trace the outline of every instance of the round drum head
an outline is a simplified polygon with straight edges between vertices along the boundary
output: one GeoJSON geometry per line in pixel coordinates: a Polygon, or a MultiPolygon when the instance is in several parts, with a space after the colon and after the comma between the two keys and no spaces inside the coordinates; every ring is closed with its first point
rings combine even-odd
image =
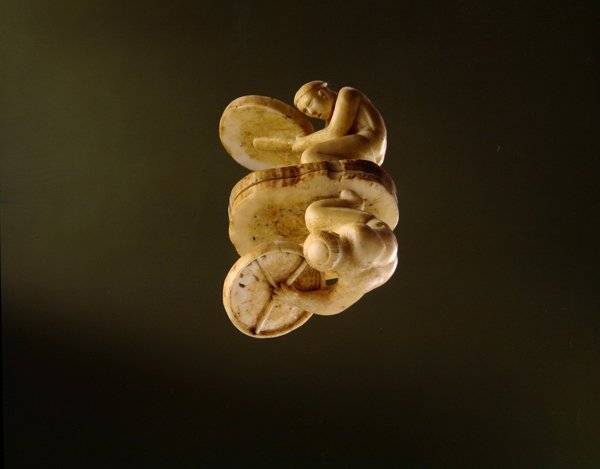
{"type": "Polygon", "coordinates": [[[296,137],[308,135],[314,131],[313,127],[309,119],[296,109],[276,99],[262,96],[245,96],[232,101],[225,110],[221,118],[219,132],[221,141],[226,150],[238,163],[251,170],[257,170],[299,164],[301,152],[292,152],[291,143],[296,137]],[[261,140],[271,140],[278,143],[269,149],[259,145],[255,146],[255,142],[257,138],[261,140]]]}
{"type": "Polygon", "coordinates": [[[225,308],[231,321],[243,333],[256,338],[266,338],[275,337],[288,333],[304,324],[312,314],[292,305],[282,303],[273,296],[273,290],[283,283],[302,291],[312,291],[324,287],[325,283],[322,273],[311,268],[304,259],[301,246],[292,243],[282,242],[274,242],[263,244],[241,258],[234,264],[226,278],[224,285],[223,298],[225,308]]]}

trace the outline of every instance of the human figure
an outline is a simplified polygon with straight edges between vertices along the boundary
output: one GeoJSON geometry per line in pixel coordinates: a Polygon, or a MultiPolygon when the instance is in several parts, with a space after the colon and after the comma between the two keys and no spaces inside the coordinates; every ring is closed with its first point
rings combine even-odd
{"type": "Polygon", "coordinates": [[[299,110],[308,116],[326,121],[325,128],[305,136],[297,137],[292,146],[293,150],[297,152],[302,151],[301,163],[315,162],[336,159],[362,159],[369,160],[381,165],[385,156],[386,146],[386,131],[385,124],[381,115],[368,98],[360,91],[350,87],[344,87],[337,93],[327,87],[327,83],[320,81],[312,81],[303,85],[297,92],[294,99],[294,103],[299,110]]]}
{"type": "Polygon", "coordinates": [[[312,81],[303,85],[295,94],[294,103],[299,110],[308,116],[326,121],[326,126],[322,130],[290,139],[282,139],[275,137],[257,137],[252,140],[255,148],[266,151],[282,151],[291,148],[295,153],[302,152],[300,163],[305,163],[345,159],[362,159],[372,161],[381,166],[384,159],[387,141],[385,124],[381,115],[368,98],[360,91],[350,87],[344,87],[338,93],[330,89],[325,81],[312,81]]]}
{"type": "MultiPolygon", "coordinates": [[[[305,223],[310,233],[303,245],[303,255],[310,266],[337,279],[335,284],[326,288],[307,292],[295,290],[283,283],[274,291],[275,297],[284,304],[292,305],[314,314],[331,315],[340,313],[357,301],[366,293],[385,283],[394,272],[397,264],[397,241],[389,226],[364,209],[364,200],[354,192],[343,189],[338,197],[319,200],[310,204],[305,211],[305,223]]],[[[294,152],[302,152],[300,163],[350,159],[365,159],[380,165],[384,159],[386,147],[386,131],[383,119],[377,110],[366,96],[355,88],[345,87],[337,93],[329,88],[324,81],[312,81],[302,86],[295,95],[294,102],[297,108],[309,117],[325,120],[327,124],[322,130],[290,140],[280,140],[269,138],[254,139],[254,145],[273,152],[290,144],[294,152]]]]}
{"type": "Polygon", "coordinates": [[[311,313],[325,315],[338,314],[360,299],[363,295],[386,282],[392,276],[397,264],[397,241],[389,226],[369,213],[363,210],[364,201],[354,192],[344,189],[338,197],[320,200],[310,204],[305,213],[305,221],[310,233],[304,243],[304,256],[308,264],[317,270],[337,275],[337,282],[331,287],[308,292],[300,292],[282,283],[275,292],[276,297],[285,304],[293,305],[311,313]]]}

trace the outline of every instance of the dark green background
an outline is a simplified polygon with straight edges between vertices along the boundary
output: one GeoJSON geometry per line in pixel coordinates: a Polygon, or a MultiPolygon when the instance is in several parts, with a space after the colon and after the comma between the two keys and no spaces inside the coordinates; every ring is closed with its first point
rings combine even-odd
{"type": "Polygon", "coordinates": [[[488,1],[401,2],[392,7],[378,2],[227,2],[39,1],[10,0],[1,3],[1,211],[5,461],[8,468],[183,467],[597,467],[600,463],[600,333],[598,281],[598,55],[598,9],[583,2],[488,1]],[[396,181],[399,201],[399,266],[394,278],[339,317],[315,317],[295,333],[275,340],[254,340],[241,335],[230,323],[221,304],[222,280],[237,257],[227,237],[228,191],[248,172],[225,153],[218,140],[218,121],[225,106],[238,95],[261,94],[291,102],[298,85],[313,79],[326,79],[335,88],[350,84],[365,92],[385,116],[390,141],[384,167],[396,181]]]}

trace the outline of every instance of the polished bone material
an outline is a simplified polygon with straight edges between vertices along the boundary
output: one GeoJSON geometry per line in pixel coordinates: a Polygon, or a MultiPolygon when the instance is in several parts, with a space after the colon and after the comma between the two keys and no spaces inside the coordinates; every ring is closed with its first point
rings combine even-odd
{"type": "Polygon", "coordinates": [[[392,276],[397,264],[397,243],[393,231],[398,221],[396,190],[392,179],[381,167],[386,151],[386,129],[381,115],[366,96],[355,88],[345,87],[336,93],[321,81],[313,81],[302,86],[294,97],[295,108],[275,99],[261,96],[246,96],[236,99],[227,106],[221,118],[219,134],[226,151],[240,164],[253,171],[233,186],[229,202],[229,236],[240,256],[226,277],[223,294],[224,306],[233,324],[243,333],[256,338],[278,337],[300,327],[313,315],[333,315],[342,312],[371,290],[383,284],[392,276]],[[325,121],[325,126],[316,132],[307,116],[325,121]]]}

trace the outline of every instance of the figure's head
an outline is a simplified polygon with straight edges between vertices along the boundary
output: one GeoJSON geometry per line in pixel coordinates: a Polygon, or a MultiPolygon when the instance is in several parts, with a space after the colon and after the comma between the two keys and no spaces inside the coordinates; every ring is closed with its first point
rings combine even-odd
{"type": "Polygon", "coordinates": [[[304,243],[304,255],[306,260],[310,266],[320,271],[333,271],[337,266],[342,256],[341,252],[342,248],[342,240],[338,234],[330,231],[320,231],[309,234],[304,243]]]}
{"type": "Polygon", "coordinates": [[[303,85],[297,92],[294,98],[294,103],[299,110],[308,116],[324,120],[329,120],[332,116],[337,94],[332,90],[327,87],[327,83],[323,81],[312,81],[303,85]]]}
{"type": "Polygon", "coordinates": [[[362,267],[361,263],[362,259],[356,259],[351,241],[346,237],[334,232],[328,231],[318,231],[310,234],[306,239],[303,246],[304,256],[308,264],[315,269],[324,272],[334,272],[339,275],[345,275],[356,270],[357,267],[362,267]]]}
{"type": "Polygon", "coordinates": [[[365,223],[349,223],[338,228],[337,232],[327,231],[316,231],[309,234],[304,243],[304,256],[308,264],[317,270],[325,272],[335,272],[341,275],[354,272],[358,270],[378,267],[389,264],[397,257],[397,242],[392,230],[381,220],[374,218],[365,223]]]}

